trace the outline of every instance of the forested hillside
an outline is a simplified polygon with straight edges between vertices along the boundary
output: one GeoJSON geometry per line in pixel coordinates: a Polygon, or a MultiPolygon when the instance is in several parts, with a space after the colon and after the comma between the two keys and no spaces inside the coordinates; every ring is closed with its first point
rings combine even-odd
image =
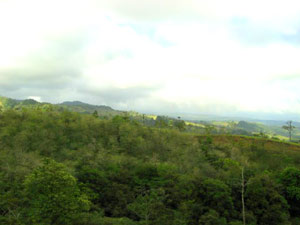
{"type": "Polygon", "coordinates": [[[85,114],[89,114],[96,113],[100,116],[105,117],[109,117],[117,115],[124,114],[125,112],[120,111],[112,109],[111,107],[103,105],[98,106],[85,103],[78,101],[68,101],[58,104],[52,104],[43,102],[39,102],[32,99],[19,100],[0,96],[0,111],[2,110],[3,111],[11,109],[20,110],[24,108],[30,108],[46,110],[51,110],[62,111],[66,110],[85,114]]]}
{"type": "Polygon", "coordinates": [[[300,145],[273,141],[266,139],[227,135],[200,135],[182,132],[177,128],[148,127],[125,116],[116,116],[110,119],[102,119],[94,115],[79,114],[74,112],[37,109],[5,110],[0,116],[0,224],[84,224],[88,225],[139,224],[191,225],[206,224],[243,224],[243,208],[242,201],[244,201],[245,224],[299,224],[300,207],[300,145]]]}
{"type": "MultiPolygon", "coordinates": [[[[158,115],[144,114],[133,111],[124,111],[112,109],[111,107],[103,105],[93,105],[78,101],[68,101],[58,104],[53,104],[41,102],[38,102],[32,99],[18,100],[0,96],[0,111],[3,111],[12,109],[16,110],[29,109],[38,109],[46,111],[49,110],[61,112],[66,111],[77,112],[81,114],[93,114],[102,118],[109,119],[117,115],[124,116],[148,126],[154,126],[162,128],[178,128],[182,131],[184,130],[188,132],[203,134],[230,134],[237,135],[258,136],[280,140],[288,140],[289,133],[281,127],[287,122],[283,121],[267,121],[257,122],[243,121],[234,120],[236,121],[226,120],[207,120],[203,121],[195,120],[184,120],[179,116],[170,117],[165,115],[158,115]]],[[[295,142],[299,142],[300,137],[299,122],[292,122],[296,126],[292,133],[292,140],[295,142]]]]}

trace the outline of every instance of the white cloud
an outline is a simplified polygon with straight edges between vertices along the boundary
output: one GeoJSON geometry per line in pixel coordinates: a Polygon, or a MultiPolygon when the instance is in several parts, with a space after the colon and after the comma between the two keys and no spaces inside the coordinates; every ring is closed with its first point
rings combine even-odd
{"type": "Polygon", "coordinates": [[[42,100],[40,96],[28,96],[27,99],[32,99],[36,101],[41,102],[42,100]]]}
{"type": "MultiPolygon", "coordinates": [[[[225,110],[275,112],[300,112],[299,97],[300,91],[291,84],[299,83],[300,69],[300,45],[278,39],[258,45],[241,41],[232,30],[233,20],[249,20],[254,27],[258,24],[280,34],[289,35],[296,35],[300,10],[300,3],[291,0],[283,1],[245,1],[231,0],[227,1],[207,0],[202,1],[192,0],[141,1],[136,0],[86,1],[56,0],[50,1],[30,0],[26,1],[14,0],[0,1],[0,88],[16,85],[12,90],[27,88],[26,96],[36,94],[41,82],[52,90],[57,83],[52,80],[43,78],[53,76],[58,83],[60,76],[69,78],[63,80],[66,84],[61,84],[57,99],[51,96],[52,101],[73,97],[91,99],[98,104],[104,103],[127,108],[155,108],[153,104],[158,104],[158,108],[171,110],[173,106],[179,111],[187,108],[194,111],[207,109],[211,112],[216,109],[221,112],[225,110]],[[135,95],[140,89],[148,89],[135,100],[130,94],[135,95]],[[103,95],[103,90],[112,91],[121,93],[103,95]],[[126,95],[121,102],[115,99],[122,94],[126,95]],[[288,76],[294,79],[280,84],[288,76]],[[18,74],[6,72],[18,69],[18,74]],[[78,90],[89,90],[92,92],[82,93],[78,90]],[[31,88],[36,91],[30,93],[31,88]],[[141,96],[145,99],[142,103],[141,96]]],[[[47,93],[43,91],[42,99],[48,100],[47,93]]]]}

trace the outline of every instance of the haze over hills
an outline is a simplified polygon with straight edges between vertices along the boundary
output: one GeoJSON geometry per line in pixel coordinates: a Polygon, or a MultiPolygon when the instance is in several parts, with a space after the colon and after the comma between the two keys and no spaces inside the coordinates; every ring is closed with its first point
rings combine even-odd
{"type": "MultiPolygon", "coordinates": [[[[259,122],[268,125],[275,125],[280,126],[288,120],[293,120],[296,126],[300,126],[299,120],[300,115],[294,114],[265,114],[261,113],[256,115],[252,113],[245,114],[245,116],[237,115],[226,115],[226,113],[222,114],[204,114],[200,113],[172,112],[144,112],[147,114],[160,115],[164,115],[176,118],[180,116],[182,119],[192,121],[240,121],[259,122]],[[276,117],[278,119],[272,119],[276,117]]],[[[96,110],[100,112],[125,112],[125,110],[116,110],[109,106],[103,105],[95,105],[86,103],[79,101],[66,101],[57,104],[53,104],[45,102],[41,102],[31,99],[18,100],[6,97],[0,97],[0,104],[5,108],[11,108],[29,105],[47,105],[60,106],[66,109],[82,113],[92,113],[96,110]]]]}
{"type": "MultiPolygon", "coordinates": [[[[95,105],[89,104],[79,101],[67,101],[57,104],[53,104],[41,102],[31,99],[20,100],[4,97],[0,97],[0,105],[2,110],[13,109],[20,109],[24,107],[43,108],[53,108],[58,111],[66,110],[86,114],[93,114],[96,110],[99,117],[112,117],[118,115],[126,115],[136,120],[152,126],[158,123],[157,116],[160,121],[165,121],[165,124],[171,125],[177,121],[184,120],[189,131],[205,133],[205,127],[211,126],[215,129],[212,130],[213,133],[226,133],[248,135],[248,136],[264,134],[276,138],[286,140],[289,134],[281,128],[287,121],[273,120],[263,120],[250,118],[236,117],[225,117],[213,115],[183,114],[172,113],[163,115],[144,114],[132,111],[124,111],[116,110],[108,106],[102,105],[95,105]]],[[[300,122],[293,122],[293,125],[297,128],[293,133],[293,139],[296,140],[300,139],[300,122]]]]}
{"type": "MultiPolygon", "coordinates": [[[[223,113],[217,114],[211,114],[195,113],[179,112],[177,113],[166,113],[166,115],[176,117],[180,115],[183,119],[187,120],[191,120],[198,121],[196,120],[212,121],[216,120],[217,121],[238,121],[243,120],[255,122],[261,122],[270,125],[280,125],[283,121],[284,123],[288,120],[292,120],[296,122],[300,125],[300,115],[298,114],[284,114],[256,113],[248,113],[230,114],[226,113],[222,114],[223,113]]],[[[158,113],[154,113],[152,114],[156,114],[158,113]]]]}

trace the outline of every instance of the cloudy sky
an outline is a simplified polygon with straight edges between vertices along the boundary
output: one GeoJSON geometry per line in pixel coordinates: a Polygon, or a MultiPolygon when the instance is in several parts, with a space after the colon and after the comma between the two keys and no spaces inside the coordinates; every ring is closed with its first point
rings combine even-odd
{"type": "Polygon", "coordinates": [[[184,112],[226,115],[271,114],[285,115],[290,114],[300,114],[300,1],[294,0],[135,0],[0,0],[0,95],[20,99],[31,98],[54,103],[70,100],[78,100],[94,104],[104,104],[119,109],[161,113],[174,112],[184,112]]]}

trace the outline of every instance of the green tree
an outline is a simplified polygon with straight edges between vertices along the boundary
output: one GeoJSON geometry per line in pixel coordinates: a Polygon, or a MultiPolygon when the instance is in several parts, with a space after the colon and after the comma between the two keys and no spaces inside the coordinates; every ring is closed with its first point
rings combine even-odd
{"type": "Polygon", "coordinates": [[[215,224],[222,225],[226,225],[226,219],[222,217],[220,217],[218,213],[214,210],[209,210],[209,211],[201,216],[199,220],[199,225],[217,225],[215,224]]]}
{"type": "Polygon", "coordinates": [[[164,195],[164,191],[159,189],[157,190],[151,190],[145,193],[138,196],[137,197],[134,202],[128,205],[128,209],[138,216],[141,220],[143,224],[148,225],[150,224],[150,221],[155,219],[160,213],[160,209],[164,208],[163,201],[165,197],[164,195]]]}
{"type": "Polygon", "coordinates": [[[20,184],[16,179],[15,177],[10,177],[12,178],[7,177],[7,174],[2,173],[0,169],[0,224],[14,225],[21,224],[22,224],[21,219],[21,213],[20,213],[22,209],[22,188],[20,184]]]}
{"type": "Polygon", "coordinates": [[[212,209],[219,213],[220,217],[224,217],[227,219],[229,219],[233,210],[233,205],[230,188],[220,180],[210,178],[203,181],[199,188],[200,198],[205,208],[205,211],[212,209]]]}
{"type": "Polygon", "coordinates": [[[55,225],[71,224],[72,220],[81,212],[89,208],[89,202],[84,195],[81,194],[77,185],[76,179],[70,174],[67,171],[63,164],[58,163],[50,159],[45,159],[44,164],[35,170],[26,178],[24,183],[25,189],[25,195],[28,200],[28,206],[24,217],[28,218],[28,224],[55,225]]]}
{"type": "Polygon", "coordinates": [[[97,118],[99,117],[98,112],[96,109],[93,113],[93,115],[96,119],[97,118]]]}
{"type": "Polygon", "coordinates": [[[181,120],[175,120],[173,124],[175,124],[173,125],[181,131],[183,131],[187,128],[186,127],[185,121],[181,120]]]}
{"type": "Polygon", "coordinates": [[[288,201],[289,205],[291,206],[290,211],[293,216],[299,216],[300,214],[300,170],[296,168],[290,167],[288,167],[281,173],[280,178],[280,182],[283,186],[284,195],[288,201]]]}
{"type": "Polygon", "coordinates": [[[169,122],[169,121],[167,117],[161,116],[157,116],[156,120],[155,121],[155,126],[159,127],[160,128],[166,128],[170,125],[168,124],[169,122]]]}
{"type": "Polygon", "coordinates": [[[249,179],[245,195],[247,211],[252,211],[257,220],[257,225],[280,225],[289,224],[288,220],[289,218],[288,205],[286,199],[278,192],[277,188],[278,188],[276,184],[267,173],[263,174],[253,178],[249,179]]]}
{"type": "Polygon", "coordinates": [[[295,128],[296,127],[292,125],[292,121],[287,121],[286,125],[287,123],[287,125],[282,126],[282,128],[288,131],[289,135],[289,139],[291,142],[292,134],[292,133],[295,128]]]}

